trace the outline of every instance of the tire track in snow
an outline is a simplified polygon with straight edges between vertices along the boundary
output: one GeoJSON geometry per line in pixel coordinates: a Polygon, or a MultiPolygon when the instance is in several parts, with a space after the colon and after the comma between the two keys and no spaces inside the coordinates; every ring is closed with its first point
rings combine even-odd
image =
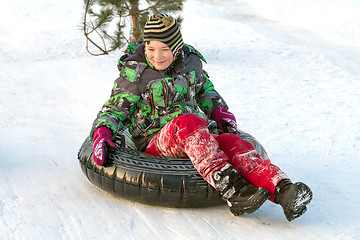
{"type": "Polygon", "coordinates": [[[203,218],[201,217],[199,218],[211,228],[209,229],[212,229],[215,234],[216,232],[216,234],[219,238],[216,237],[216,239],[226,239],[222,237],[220,233],[215,229],[217,228],[215,228],[203,218]]]}

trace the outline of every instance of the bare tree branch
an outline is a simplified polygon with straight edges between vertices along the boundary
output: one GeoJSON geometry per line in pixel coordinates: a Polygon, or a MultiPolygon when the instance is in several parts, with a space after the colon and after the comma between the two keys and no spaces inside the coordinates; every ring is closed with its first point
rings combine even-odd
{"type": "Polygon", "coordinates": [[[92,27],[90,32],[88,32],[87,15],[89,8],[89,6],[90,0],[87,0],[86,3],[85,13],[84,16],[84,20],[83,24],[84,26],[83,31],[84,29],[84,34],[87,40],[86,41],[86,51],[92,55],[97,56],[104,55],[108,55],[110,51],[107,51],[106,48],[106,44],[103,38],[96,29],[98,27],[95,27],[93,23],[90,20],[92,27]],[[89,36],[94,31],[99,35],[103,43],[105,50],[96,44],[89,36]],[[91,43],[103,53],[101,53],[97,54],[93,53],[89,50],[89,42],[91,43]]]}

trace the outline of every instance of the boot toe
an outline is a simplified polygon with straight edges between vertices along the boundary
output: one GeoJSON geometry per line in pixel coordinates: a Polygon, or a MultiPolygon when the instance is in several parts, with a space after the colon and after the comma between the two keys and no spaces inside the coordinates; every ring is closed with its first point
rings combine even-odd
{"type": "Polygon", "coordinates": [[[288,221],[291,221],[299,217],[305,213],[307,209],[306,205],[310,203],[312,199],[312,192],[308,186],[300,182],[291,185],[286,192],[280,202],[281,206],[283,207],[284,213],[288,221]]]}
{"type": "Polygon", "coordinates": [[[301,183],[295,183],[295,184],[297,187],[297,194],[294,200],[294,209],[296,212],[304,206],[310,203],[312,199],[313,195],[311,189],[306,185],[300,182],[301,183]]]}

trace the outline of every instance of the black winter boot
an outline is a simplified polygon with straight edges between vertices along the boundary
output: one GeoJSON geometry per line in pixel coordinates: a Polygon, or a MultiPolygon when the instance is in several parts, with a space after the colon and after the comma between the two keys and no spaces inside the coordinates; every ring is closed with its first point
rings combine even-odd
{"type": "Polygon", "coordinates": [[[230,208],[230,211],[236,216],[244,214],[242,213],[247,213],[249,214],[255,212],[270,196],[269,192],[262,188],[256,188],[249,184],[243,179],[239,176],[238,172],[231,166],[227,166],[219,171],[213,172],[213,180],[214,178],[216,188],[227,202],[230,208]]]}
{"type": "Polygon", "coordinates": [[[301,182],[298,182],[294,184],[288,179],[282,179],[277,185],[275,191],[274,198],[275,202],[280,204],[284,211],[286,217],[289,222],[299,217],[307,211],[306,205],[309,204],[312,199],[312,192],[310,188],[305,184],[301,182]]]}

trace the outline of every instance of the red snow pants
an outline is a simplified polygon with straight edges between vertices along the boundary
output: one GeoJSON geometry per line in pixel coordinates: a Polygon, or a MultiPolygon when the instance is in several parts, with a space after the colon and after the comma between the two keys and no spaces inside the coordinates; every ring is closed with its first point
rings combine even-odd
{"type": "Polygon", "coordinates": [[[206,121],[198,116],[191,114],[186,114],[178,117],[167,124],[150,142],[145,151],[145,153],[156,156],[160,156],[176,158],[189,158],[202,177],[211,185],[215,186],[212,174],[229,164],[233,166],[244,179],[255,187],[260,187],[266,189],[271,195],[269,199],[273,201],[276,184],[281,180],[288,177],[278,167],[270,163],[269,159],[265,160],[257,153],[252,145],[237,135],[227,133],[219,135],[211,134],[208,129],[206,121]]]}

